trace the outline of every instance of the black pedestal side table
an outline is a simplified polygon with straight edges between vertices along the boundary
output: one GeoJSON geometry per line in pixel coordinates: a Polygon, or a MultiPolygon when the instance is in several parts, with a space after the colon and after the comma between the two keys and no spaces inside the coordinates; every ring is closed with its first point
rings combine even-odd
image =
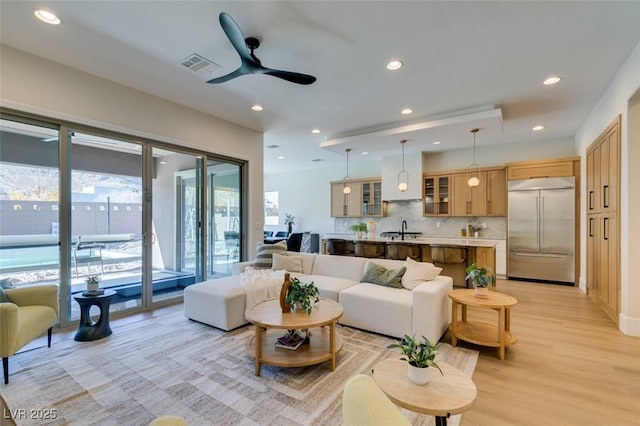
{"type": "Polygon", "coordinates": [[[116,292],[111,290],[105,290],[104,294],[93,296],[86,296],[79,294],[73,296],[80,306],[80,311],[81,315],[78,330],[73,340],[80,341],[92,341],[104,338],[112,334],[112,331],[109,324],[109,309],[112,298],[115,296],[116,292]],[[97,322],[93,322],[90,315],[90,308],[97,305],[100,310],[100,316],[97,322]]]}

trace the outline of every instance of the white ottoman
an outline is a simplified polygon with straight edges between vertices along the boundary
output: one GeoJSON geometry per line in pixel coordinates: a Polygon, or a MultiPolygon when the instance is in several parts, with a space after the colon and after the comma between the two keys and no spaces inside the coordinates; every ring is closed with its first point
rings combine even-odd
{"type": "Polygon", "coordinates": [[[240,276],[237,275],[203,282],[191,285],[185,288],[184,295],[184,312],[186,317],[196,321],[210,325],[223,330],[228,331],[249,323],[245,318],[245,306],[246,294],[240,283],[240,276]]]}

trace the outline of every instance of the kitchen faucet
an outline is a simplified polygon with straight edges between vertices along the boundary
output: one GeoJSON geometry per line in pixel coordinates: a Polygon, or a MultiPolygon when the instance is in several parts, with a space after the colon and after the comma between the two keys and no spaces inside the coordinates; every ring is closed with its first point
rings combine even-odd
{"type": "Polygon", "coordinates": [[[407,228],[407,224],[406,220],[403,220],[401,226],[401,230],[400,232],[401,236],[401,240],[404,241],[404,232],[407,228]]]}

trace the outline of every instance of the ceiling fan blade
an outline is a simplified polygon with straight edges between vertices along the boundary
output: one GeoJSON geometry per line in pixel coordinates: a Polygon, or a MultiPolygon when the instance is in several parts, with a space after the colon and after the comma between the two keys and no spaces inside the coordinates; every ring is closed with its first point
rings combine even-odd
{"type": "Polygon", "coordinates": [[[223,76],[212,79],[208,81],[207,82],[207,83],[216,84],[222,83],[243,75],[249,74],[252,72],[247,72],[244,67],[241,67],[230,73],[223,76]]]}
{"type": "Polygon", "coordinates": [[[246,44],[245,39],[238,25],[231,16],[224,12],[221,12],[219,16],[219,22],[224,32],[233,46],[240,56],[243,62],[247,61],[254,63],[246,44]]]}
{"type": "Polygon", "coordinates": [[[309,75],[298,73],[273,69],[265,68],[262,73],[276,77],[295,83],[304,85],[308,85],[313,83],[316,81],[316,77],[309,75]]]}

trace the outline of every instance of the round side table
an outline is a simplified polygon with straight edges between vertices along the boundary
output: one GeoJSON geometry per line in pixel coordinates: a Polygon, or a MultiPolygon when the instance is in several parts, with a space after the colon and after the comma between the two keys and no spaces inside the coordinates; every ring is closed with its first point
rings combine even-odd
{"type": "Polygon", "coordinates": [[[112,331],[109,324],[109,311],[110,303],[117,292],[110,290],[105,290],[104,294],[93,296],[85,296],[81,294],[72,295],[78,303],[80,307],[80,311],[81,315],[78,329],[74,338],[77,341],[92,341],[104,338],[112,334],[112,331]],[[97,322],[93,322],[90,315],[90,307],[97,306],[100,310],[100,316],[97,322]]]}

